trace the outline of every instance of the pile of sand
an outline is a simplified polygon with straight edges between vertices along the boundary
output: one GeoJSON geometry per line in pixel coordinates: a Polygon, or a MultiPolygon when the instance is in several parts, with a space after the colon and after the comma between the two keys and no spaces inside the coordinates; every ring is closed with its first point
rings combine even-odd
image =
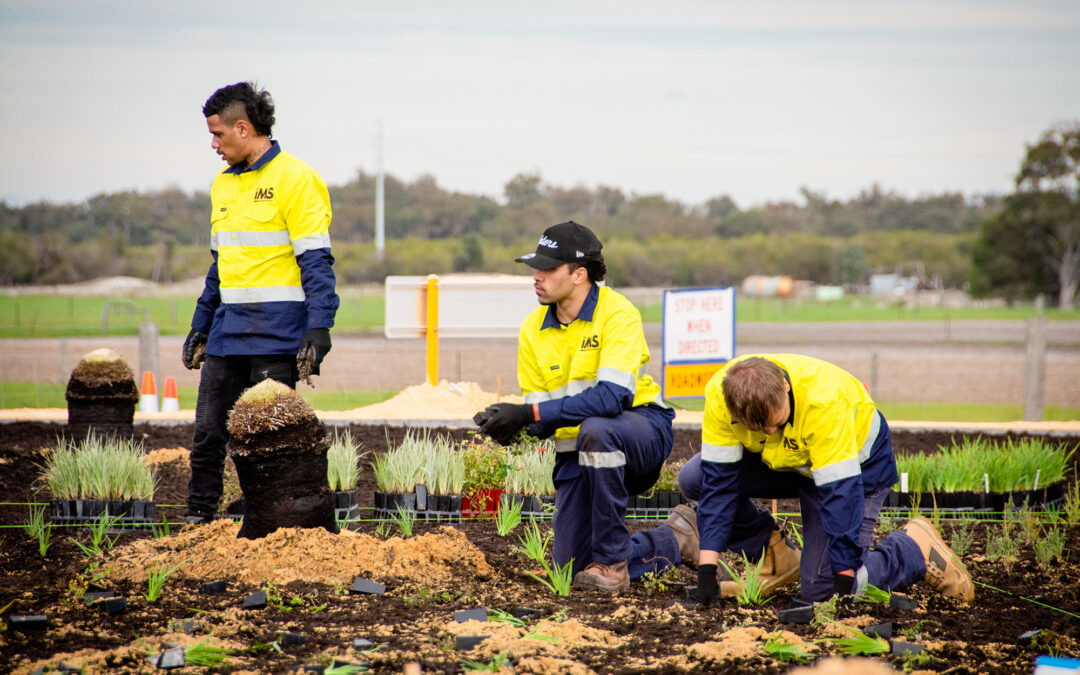
{"type": "MultiPolygon", "coordinates": [[[[477,412],[497,402],[522,403],[523,399],[519,396],[500,396],[494,393],[484,391],[476,382],[450,382],[443,380],[436,386],[425,384],[408,387],[395,396],[383,402],[347,411],[334,411],[333,418],[364,420],[383,419],[460,420],[470,418],[477,412]]],[[[320,413],[320,417],[327,417],[327,413],[320,413]]]]}
{"type": "Polygon", "coordinates": [[[417,580],[429,585],[449,584],[456,572],[485,577],[493,573],[481,551],[471,544],[462,532],[450,527],[442,527],[439,531],[405,539],[393,538],[385,541],[347,530],[335,535],[323,529],[283,528],[257,540],[237,539],[240,524],[224,519],[202,526],[185,528],[174,536],[141,540],[113,549],[109,566],[113,578],[145,583],[150,571],[156,568],[180,566],[176,576],[206,581],[224,578],[255,585],[271,582],[279,586],[295,581],[329,584],[348,584],[358,575],[381,582],[393,580],[417,580]]]}

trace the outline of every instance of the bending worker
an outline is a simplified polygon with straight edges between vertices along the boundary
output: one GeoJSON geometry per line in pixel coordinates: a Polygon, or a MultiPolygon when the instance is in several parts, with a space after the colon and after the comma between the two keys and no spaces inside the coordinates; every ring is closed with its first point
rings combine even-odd
{"type": "Polygon", "coordinates": [[[734,582],[718,583],[716,566],[721,550],[746,554],[751,561],[761,560],[765,592],[800,578],[803,601],[822,601],[834,593],[859,594],[869,583],[883,590],[906,586],[923,579],[944,595],[966,601],[973,600],[973,582],[930,521],[917,517],[870,548],[879,511],[897,475],[888,425],[861,382],[837,366],[814,358],[791,354],[746,355],[728,362],[707,384],[701,452],[686,464],[679,474],[680,489],[688,498],[699,500],[700,556],[697,597],[704,604],[738,591],[734,582]],[[800,556],[779,533],[772,515],[754,506],[749,498],[800,498],[804,548],[800,556]]]}
{"type": "Polygon", "coordinates": [[[534,252],[515,259],[532,267],[535,292],[540,305],[524,320],[519,333],[518,376],[526,404],[495,404],[473,417],[483,432],[506,446],[524,428],[539,439],[554,436],[557,454],[553,478],[556,489],[556,512],[554,516],[554,561],[561,566],[573,559],[574,587],[611,592],[627,588],[630,580],[650,571],[657,572],[681,561],[694,566],[699,545],[693,511],[684,504],[676,508],[664,525],[630,536],[625,521],[627,496],[647,491],[656,481],[673,444],[673,411],[661,403],[659,385],[646,373],[650,357],[639,312],[623,295],[597,284],[606,276],[601,243],[590,229],[570,221],[547,228],[534,252]]]}
{"type": "Polygon", "coordinates": [[[221,494],[227,439],[226,417],[243,390],[269,377],[294,388],[302,365],[305,373],[319,374],[321,360],[331,348],[330,334],[338,306],[328,230],[332,214],[328,191],[323,179],[305,163],[282,150],[271,137],[275,109],[269,93],[244,82],[219,88],[202,106],[214,149],[227,165],[215,178],[211,192],[211,253],[213,257],[182,353],[183,363],[189,369],[202,368],[198,394],[188,499],[188,523],[203,523],[214,519],[221,494]]]}

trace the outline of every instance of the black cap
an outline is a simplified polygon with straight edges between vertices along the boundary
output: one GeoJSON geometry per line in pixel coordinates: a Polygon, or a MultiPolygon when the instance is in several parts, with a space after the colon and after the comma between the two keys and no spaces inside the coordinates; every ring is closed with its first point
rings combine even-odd
{"type": "Polygon", "coordinates": [[[514,260],[540,270],[550,269],[569,262],[582,263],[602,259],[601,251],[602,244],[593,232],[588,228],[572,221],[568,221],[550,227],[543,232],[535,252],[524,255],[514,260]]]}

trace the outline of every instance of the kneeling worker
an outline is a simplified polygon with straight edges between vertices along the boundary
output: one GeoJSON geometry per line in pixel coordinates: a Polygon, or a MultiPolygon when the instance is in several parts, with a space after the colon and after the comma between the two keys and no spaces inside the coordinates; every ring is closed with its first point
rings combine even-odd
{"type": "Polygon", "coordinates": [[[692,458],[679,473],[680,488],[687,497],[699,500],[700,554],[698,600],[705,604],[738,591],[734,582],[718,584],[716,567],[720,551],[744,553],[754,562],[765,556],[762,569],[765,591],[801,579],[801,596],[804,601],[822,601],[834,593],[858,594],[869,584],[884,590],[907,586],[921,579],[946,596],[970,602],[974,595],[972,580],[930,521],[917,517],[870,548],[879,511],[897,475],[888,425],[861,382],[838,366],[814,358],[791,354],[746,355],[728,362],[707,384],[701,453],[692,458]],[[749,498],[800,498],[804,548],[800,556],[778,532],[773,516],[753,505],[749,498]]]}
{"type": "Polygon", "coordinates": [[[673,444],[673,411],[661,403],[659,385],[646,373],[650,358],[639,311],[622,295],[598,284],[606,275],[601,243],[590,229],[571,221],[548,227],[534,252],[515,259],[532,267],[535,291],[540,305],[525,319],[519,332],[518,377],[526,404],[495,404],[473,417],[483,432],[504,445],[509,444],[522,428],[538,438],[554,437],[557,454],[554,475],[557,511],[554,516],[554,559],[561,567],[573,558],[574,587],[608,591],[627,589],[631,580],[649,572],[658,572],[681,561],[694,567],[699,546],[693,509],[680,505],[662,526],[630,536],[625,521],[627,496],[647,491],[656,481],[673,444]]]}

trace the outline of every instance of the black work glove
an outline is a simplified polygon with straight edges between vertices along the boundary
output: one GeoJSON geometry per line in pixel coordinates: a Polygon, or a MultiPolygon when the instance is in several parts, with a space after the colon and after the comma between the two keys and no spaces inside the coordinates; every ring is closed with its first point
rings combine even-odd
{"type": "Polygon", "coordinates": [[[310,328],[306,333],[301,343],[297,356],[298,364],[309,358],[310,350],[310,374],[319,374],[319,367],[325,356],[331,349],[331,340],[328,328],[310,328]]]}
{"type": "Polygon", "coordinates": [[[707,606],[720,598],[720,590],[717,575],[717,564],[702,564],[698,566],[697,575],[698,578],[696,590],[694,597],[701,605],[707,606]]]}
{"type": "Polygon", "coordinates": [[[849,575],[837,573],[834,574],[833,587],[833,594],[842,596],[851,595],[854,589],[855,579],[853,575],[849,575]]]}
{"type": "Polygon", "coordinates": [[[489,407],[476,413],[472,418],[474,422],[478,427],[482,427],[490,418],[492,414],[492,408],[495,406],[489,406],[489,407]]]}
{"type": "Polygon", "coordinates": [[[182,350],[182,363],[188,370],[199,369],[205,359],[205,348],[208,337],[207,333],[192,329],[185,340],[182,350]]]}
{"type": "Polygon", "coordinates": [[[487,412],[488,416],[481,426],[480,430],[502,445],[509,445],[517,433],[534,420],[532,406],[528,404],[499,403],[489,407],[477,415],[478,416],[487,412]]]}

